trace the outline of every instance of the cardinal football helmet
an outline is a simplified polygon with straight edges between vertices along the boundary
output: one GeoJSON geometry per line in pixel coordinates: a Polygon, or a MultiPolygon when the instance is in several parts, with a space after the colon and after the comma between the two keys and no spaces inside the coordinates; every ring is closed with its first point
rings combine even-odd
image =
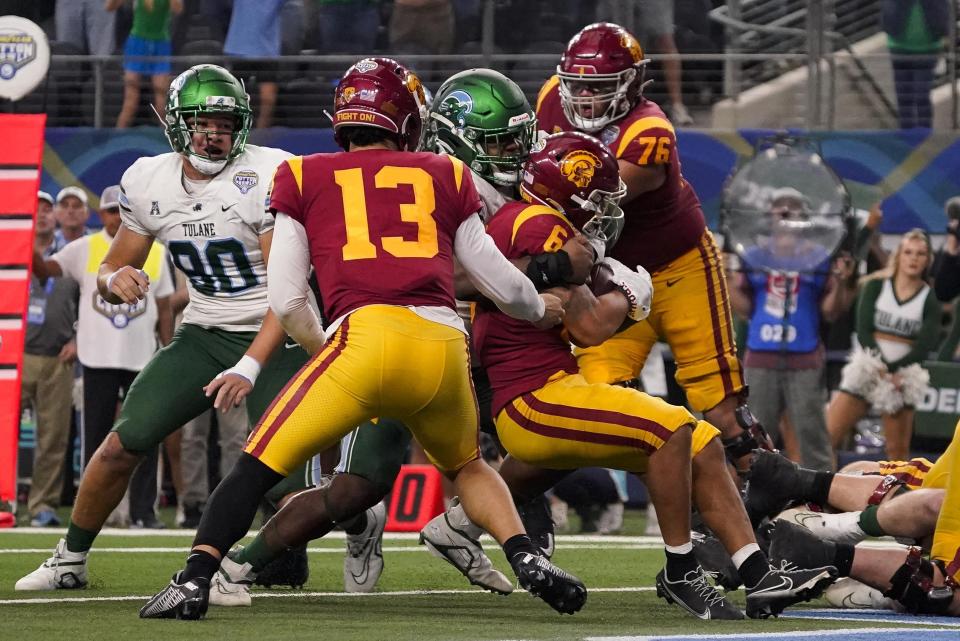
{"type": "Polygon", "coordinates": [[[338,144],[346,150],[347,144],[338,133],[342,127],[365,126],[384,129],[396,135],[401,150],[418,151],[422,146],[424,130],[423,123],[427,115],[426,98],[423,86],[416,75],[394,60],[380,57],[362,59],[350,67],[342,77],[336,90],[333,119],[334,136],[338,144]]]}
{"type": "Polygon", "coordinates": [[[579,132],[564,132],[547,136],[534,147],[524,167],[520,190],[523,200],[548,206],[561,212],[584,234],[602,240],[608,249],[615,243],[623,227],[624,215],[618,204],[626,192],[626,187],[619,175],[619,167],[616,158],[600,140],[579,132]]]}
{"type": "Polygon", "coordinates": [[[639,100],[644,86],[645,67],[648,62],[637,39],[624,28],[612,23],[595,23],[584,28],[570,40],[557,68],[561,104],[567,118],[576,128],[589,132],[595,132],[626,115],[639,100]]]}

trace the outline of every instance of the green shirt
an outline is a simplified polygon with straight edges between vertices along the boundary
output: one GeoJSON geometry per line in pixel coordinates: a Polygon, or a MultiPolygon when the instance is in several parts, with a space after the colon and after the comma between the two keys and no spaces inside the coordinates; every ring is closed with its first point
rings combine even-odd
{"type": "Polygon", "coordinates": [[[942,49],[944,39],[934,37],[928,28],[920,3],[915,3],[910,11],[906,26],[897,38],[888,33],[888,48],[895,53],[922,54],[936,53],[942,49]]]}
{"type": "Polygon", "coordinates": [[[170,40],[169,26],[170,22],[170,5],[169,0],[154,0],[153,11],[149,11],[144,4],[144,0],[136,0],[133,23],[130,35],[149,40],[170,40]]]}

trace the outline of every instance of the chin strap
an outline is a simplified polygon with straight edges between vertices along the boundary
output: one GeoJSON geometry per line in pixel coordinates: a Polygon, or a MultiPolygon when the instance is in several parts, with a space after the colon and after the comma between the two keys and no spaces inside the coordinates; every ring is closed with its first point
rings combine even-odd
{"type": "Polygon", "coordinates": [[[213,176],[221,172],[229,161],[226,159],[215,161],[202,158],[193,154],[189,154],[187,157],[191,165],[198,171],[209,176],[213,176]]]}
{"type": "Polygon", "coordinates": [[[753,414],[747,403],[748,388],[744,387],[739,396],[739,403],[735,410],[736,423],[744,430],[740,434],[721,440],[728,460],[732,463],[748,455],[755,449],[764,449],[770,451],[776,451],[773,442],[763,427],[753,414]]]}

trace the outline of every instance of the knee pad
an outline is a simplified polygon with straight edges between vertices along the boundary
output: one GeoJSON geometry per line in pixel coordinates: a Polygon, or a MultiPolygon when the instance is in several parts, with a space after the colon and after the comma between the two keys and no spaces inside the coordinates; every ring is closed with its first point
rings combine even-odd
{"type": "Polygon", "coordinates": [[[903,489],[905,485],[904,481],[899,478],[895,475],[885,475],[882,479],[873,492],[867,502],[867,505],[878,506],[888,494],[895,490],[903,489]]]}
{"type": "Polygon", "coordinates": [[[883,595],[898,601],[909,613],[942,615],[946,613],[953,599],[953,589],[950,585],[933,586],[934,562],[922,558],[919,548],[910,548],[906,561],[890,578],[891,586],[883,595]]]}

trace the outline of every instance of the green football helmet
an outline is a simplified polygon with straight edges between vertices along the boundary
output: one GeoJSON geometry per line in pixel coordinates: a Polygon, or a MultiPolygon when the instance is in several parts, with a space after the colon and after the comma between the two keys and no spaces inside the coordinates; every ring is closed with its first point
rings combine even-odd
{"type": "MultiPolygon", "coordinates": [[[[165,133],[171,147],[175,152],[187,155],[195,166],[199,164],[208,168],[219,166],[218,171],[230,160],[243,153],[252,123],[252,113],[247,94],[242,83],[223,67],[210,64],[200,64],[192,67],[172,80],[168,93],[165,118],[165,133]],[[196,152],[192,147],[191,137],[193,130],[188,120],[200,115],[217,116],[233,116],[235,123],[231,148],[226,158],[214,160],[196,152]]],[[[204,171],[204,167],[198,166],[199,170],[204,171]]]]}
{"type": "Polygon", "coordinates": [[[535,139],[536,125],[535,113],[519,86],[501,73],[490,69],[476,68],[457,73],[445,82],[434,97],[429,113],[428,139],[425,148],[455,156],[489,182],[502,186],[516,186],[519,182],[521,168],[535,139]]]}

